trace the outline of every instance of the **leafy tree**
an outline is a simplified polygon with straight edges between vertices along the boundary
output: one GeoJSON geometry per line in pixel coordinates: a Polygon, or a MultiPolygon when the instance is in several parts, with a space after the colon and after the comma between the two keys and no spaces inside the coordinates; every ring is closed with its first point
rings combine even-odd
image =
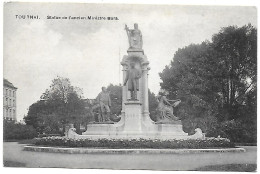
{"type": "Polygon", "coordinates": [[[189,46],[179,50],[175,53],[174,58],[170,65],[166,67],[160,75],[162,80],[161,87],[169,92],[169,98],[178,98],[182,100],[182,102],[179,107],[176,115],[182,119],[185,132],[193,133],[193,131],[196,127],[200,127],[204,132],[208,129],[210,125],[216,122],[214,117],[217,113],[217,104],[221,98],[216,94],[214,90],[218,88],[218,84],[212,81],[214,69],[213,68],[209,68],[214,62],[212,55],[210,46],[208,42],[204,42],[201,44],[195,45],[193,44],[189,46]],[[210,115],[212,118],[210,123],[206,123],[205,118],[209,117],[210,115]]]}
{"type": "Polygon", "coordinates": [[[218,61],[219,69],[215,72],[220,76],[215,80],[220,84],[221,88],[218,92],[222,98],[222,104],[219,110],[219,114],[218,118],[222,121],[221,125],[229,124],[230,120],[235,122],[230,127],[234,127],[235,133],[224,128],[226,135],[235,141],[240,142],[244,141],[249,142],[256,142],[257,118],[257,114],[256,110],[257,106],[256,99],[257,93],[256,85],[257,87],[257,30],[250,24],[240,27],[233,26],[222,28],[220,32],[212,37],[212,47],[216,52],[215,56],[218,61]]]}
{"type": "Polygon", "coordinates": [[[50,88],[45,91],[41,96],[41,100],[37,102],[30,106],[27,116],[24,119],[27,125],[32,125],[41,133],[57,133],[64,124],[71,123],[75,124],[79,129],[79,124],[87,122],[88,116],[89,116],[88,112],[85,108],[85,104],[82,98],[82,91],[80,88],[72,86],[68,78],[56,77],[52,82],[50,88]]]}
{"type": "Polygon", "coordinates": [[[179,98],[183,101],[179,107],[177,115],[182,119],[185,131],[191,133],[196,127],[200,127],[205,132],[209,132],[213,129],[218,129],[220,124],[235,119],[235,123],[230,125],[239,125],[245,128],[245,131],[254,132],[256,129],[256,74],[257,44],[256,40],[257,32],[255,28],[249,24],[240,28],[233,26],[222,28],[218,34],[213,35],[212,42],[206,41],[199,44],[192,44],[184,48],[180,49],[176,52],[170,65],[165,67],[162,73],[159,74],[162,80],[161,88],[169,91],[170,98],[179,98]],[[252,131],[245,127],[254,122],[252,131]]]}
{"type": "Polygon", "coordinates": [[[59,129],[57,128],[59,124],[57,120],[57,117],[52,115],[52,114],[54,111],[54,107],[50,105],[46,101],[42,100],[40,100],[30,106],[28,112],[28,113],[24,118],[26,124],[28,125],[32,125],[37,131],[38,132],[42,134],[45,130],[46,127],[49,126],[48,123],[55,124],[57,125],[53,126],[52,127],[52,128],[55,133],[59,131],[59,129]]]}
{"type": "Polygon", "coordinates": [[[153,121],[157,121],[158,117],[158,113],[157,113],[156,109],[158,105],[158,102],[154,93],[149,90],[151,89],[148,89],[148,93],[149,107],[150,117],[153,121]]]}
{"type": "Polygon", "coordinates": [[[58,77],[53,80],[51,85],[50,88],[45,91],[45,92],[41,97],[41,99],[45,100],[48,104],[54,107],[55,107],[55,114],[60,117],[61,121],[64,123],[68,123],[75,120],[79,115],[83,115],[85,110],[84,107],[85,105],[82,99],[83,94],[82,89],[72,86],[69,79],[67,78],[58,77]]]}
{"type": "Polygon", "coordinates": [[[217,54],[216,57],[218,60],[218,65],[219,67],[217,72],[215,72],[219,74],[218,82],[221,86],[221,90],[219,94],[223,97],[223,111],[227,112],[228,117],[227,119],[231,119],[241,117],[241,111],[239,108],[245,103],[248,93],[256,89],[257,71],[257,33],[256,29],[250,24],[239,28],[235,26],[226,27],[221,29],[219,33],[214,35],[212,39],[213,40],[212,45],[213,48],[217,54]]]}
{"type": "Polygon", "coordinates": [[[3,139],[6,140],[12,140],[31,139],[37,136],[37,133],[35,129],[31,126],[25,125],[20,123],[16,123],[4,120],[3,123],[3,139]]]}

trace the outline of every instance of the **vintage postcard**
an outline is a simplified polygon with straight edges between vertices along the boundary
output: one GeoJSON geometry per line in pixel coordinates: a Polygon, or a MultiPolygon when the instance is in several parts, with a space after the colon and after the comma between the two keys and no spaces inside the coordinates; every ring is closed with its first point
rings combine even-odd
{"type": "Polygon", "coordinates": [[[257,8],[253,6],[224,6],[186,5],[78,3],[4,2],[3,47],[3,162],[4,167],[94,169],[125,169],[185,171],[232,171],[255,172],[257,167],[257,8]]]}

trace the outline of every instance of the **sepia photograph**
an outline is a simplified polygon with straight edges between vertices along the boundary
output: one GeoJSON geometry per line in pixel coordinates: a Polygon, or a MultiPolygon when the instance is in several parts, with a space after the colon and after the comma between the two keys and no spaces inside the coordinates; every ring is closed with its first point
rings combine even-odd
{"type": "Polygon", "coordinates": [[[103,3],[41,2],[3,2],[3,167],[8,169],[13,168],[48,168],[126,170],[189,171],[238,172],[256,172],[257,168],[257,6],[217,5],[137,4],[103,3]]]}

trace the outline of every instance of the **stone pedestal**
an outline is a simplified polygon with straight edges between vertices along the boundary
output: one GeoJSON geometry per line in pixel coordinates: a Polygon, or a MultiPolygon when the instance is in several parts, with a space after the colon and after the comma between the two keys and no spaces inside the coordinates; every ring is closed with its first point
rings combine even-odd
{"type": "Polygon", "coordinates": [[[123,131],[123,134],[141,134],[142,132],[141,122],[142,118],[142,114],[141,110],[142,104],[138,101],[127,101],[125,104],[125,123],[123,131]]]}
{"type": "Polygon", "coordinates": [[[93,138],[97,139],[102,138],[112,138],[116,139],[127,138],[131,139],[132,138],[164,139],[188,139],[189,137],[187,133],[183,132],[182,128],[182,124],[158,124],[154,123],[148,124],[143,124],[143,122],[142,121],[140,125],[139,122],[132,122],[140,119],[140,115],[137,115],[137,113],[138,109],[128,115],[127,113],[126,117],[129,116],[123,124],[119,122],[120,123],[110,124],[92,124],[88,125],[88,128],[86,132],[85,132],[81,135],[76,136],[75,138],[93,138]]]}
{"type": "Polygon", "coordinates": [[[87,130],[83,133],[81,134],[84,135],[109,135],[115,131],[113,125],[114,124],[109,124],[105,123],[101,124],[97,123],[92,123],[87,126],[87,130]]]}

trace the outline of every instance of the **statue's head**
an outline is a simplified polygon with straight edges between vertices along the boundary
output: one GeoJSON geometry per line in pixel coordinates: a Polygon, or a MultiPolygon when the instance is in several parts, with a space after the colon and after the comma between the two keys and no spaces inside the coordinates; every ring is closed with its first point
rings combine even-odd
{"type": "Polygon", "coordinates": [[[106,89],[106,87],[102,87],[102,91],[104,92],[108,91],[106,89]]]}
{"type": "Polygon", "coordinates": [[[166,96],[165,92],[159,92],[159,95],[162,96],[166,96]]]}
{"type": "Polygon", "coordinates": [[[134,62],[130,62],[130,66],[131,68],[135,68],[135,63],[134,62]]]}
{"type": "Polygon", "coordinates": [[[202,130],[200,128],[196,128],[195,130],[196,134],[197,132],[202,133],[202,130]]]}
{"type": "Polygon", "coordinates": [[[160,89],[159,94],[159,95],[163,96],[167,96],[169,93],[169,92],[163,89],[160,89]]]}
{"type": "Polygon", "coordinates": [[[138,29],[138,24],[136,22],[134,25],[134,29],[138,29]]]}

